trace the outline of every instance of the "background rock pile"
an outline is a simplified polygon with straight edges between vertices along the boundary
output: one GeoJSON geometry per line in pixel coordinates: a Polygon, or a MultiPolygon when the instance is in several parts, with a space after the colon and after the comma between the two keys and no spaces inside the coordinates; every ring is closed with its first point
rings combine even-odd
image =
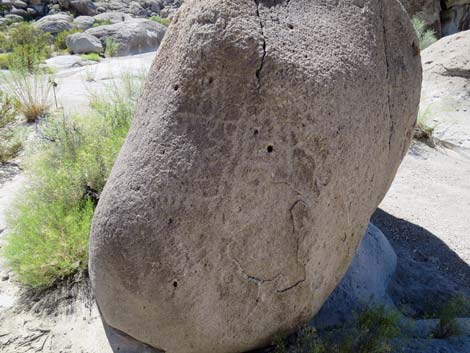
{"type": "Polygon", "coordinates": [[[183,0],[139,0],[135,1],[125,0],[103,0],[99,1],[83,0],[0,0],[0,24],[17,22],[25,20],[39,19],[41,17],[66,12],[74,16],[93,16],[108,12],[122,12],[130,15],[134,17],[148,17],[152,16],[171,17],[183,0]]]}

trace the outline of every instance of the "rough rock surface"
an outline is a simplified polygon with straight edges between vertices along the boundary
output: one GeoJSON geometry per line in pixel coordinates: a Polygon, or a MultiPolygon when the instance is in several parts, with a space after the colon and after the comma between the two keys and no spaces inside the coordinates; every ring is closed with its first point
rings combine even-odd
{"type": "Polygon", "coordinates": [[[132,19],[133,18],[129,15],[125,13],[121,12],[107,12],[94,16],[95,21],[108,21],[112,23],[110,24],[120,23],[118,22],[128,21],[132,19]]]}
{"type": "Polygon", "coordinates": [[[344,275],[364,233],[369,218],[385,194],[410,143],[420,95],[421,73],[418,44],[408,16],[397,1],[344,0],[339,8],[336,0],[247,1],[187,0],[179,10],[153,66],[133,126],[102,195],[95,215],[90,246],[90,271],[98,304],[107,324],[148,345],[170,353],[218,353],[246,351],[270,343],[275,335],[292,331],[316,313],[344,275]]]}
{"type": "Polygon", "coordinates": [[[137,54],[157,50],[166,32],[166,27],[160,24],[150,20],[140,19],[135,19],[131,21],[121,22],[110,25],[101,26],[87,30],[85,33],[92,35],[100,39],[104,47],[107,38],[112,38],[119,46],[117,50],[117,56],[123,56],[137,54]]]}
{"type": "Polygon", "coordinates": [[[52,34],[56,34],[63,31],[70,30],[72,27],[73,18],[71,16],[64,14],[55,14],[53,15],[49,15],[42,18],[34,24],[36,28],[52,34]]]}
{"type": "Polygon", "coordinates": [[[360,312],[367,307],[376,307],[385,305],[390,306],[394,306],[393,301],[387,292],[388,286],[397,266],[397,257],[394,250],[382,232],[374,224],[369,224],[367,231],[345,276],[341,282],[325,303],[320,311],[313,321],[315,327],[320,328],[343,324],[354,316],[354,312],[360,312]]]}
{"type": "Polygon", "coordinates": [[[80,16],[76,18],[75,18],[73,22],[73,26],[76,28],[83,30],[85,30],[93,27],[93,25],[96,21],[95,18],[88,16],[80,16]]]}
{"type": "Polygon", "coordinates": [[[441,20],[440,16],[441,10],[441,0],[401,0],[404,6],[408,12],[412,17],[416,16],[423,20],[427,25],[435,30],[437,34],[441,34],[441,20]]]}
{"type": "Polygon", "coordinates": [[[425,84],[422,92],[421,113],[427,125],[434,127],[434,136],[440,139],[465,149],[470,152],[470,65],[470,31],[464,31],[451,36],[446,36],[422,52],[422,56],[424,79],[425,84]]]}
{"type": "Polygon", "coordinates": [[[67,48],[71,53],[76,54],[99,53],[103,52],[103,47],[99,39],[91,34],[85,33],[78,33],[67,36],[66,41],[67,48]]]}

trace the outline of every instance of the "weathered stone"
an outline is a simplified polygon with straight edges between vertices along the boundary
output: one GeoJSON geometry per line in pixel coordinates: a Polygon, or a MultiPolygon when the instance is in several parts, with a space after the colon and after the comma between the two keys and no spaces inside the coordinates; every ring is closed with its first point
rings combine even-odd
{"type": "Polygon", "coordinates": [[[163,38],[166,31],[166,27],[153,21],[144,19],[133,19],[133,20],[114,24],[101,26],[87,30],[86,32],[100,39],[104,47],[105,46],[107,38],[110,38],[118,44],[117,52],[117,56],[123,56],[142,53],[157,50],[163,38]]]}
{"type": "Polygon", "coordinates": [[[470,38],[470,31],[466,31],[445,37],[422,52],[424,76],[423,80],[425,84],[422,91],[421,114],[426,125],[434,128],[433,133],[434,137],[462,148],[466,150],[470,150],[470,101],[468,97],[468,88],[470,77],[470,62],[469,58],[470,38]]]}
{"type": "Polygon", "coordinates": [[[75,18],[73,22],[74,27],[79,28],[77,29],[85,30],[93,27],[93,26],[96,21],[93,17],[87,16],[80,16],[76,18],[75,18]]]}
{"type": "Polygon", "coordinates": [[[76,54],[99,53],[103,52],[103,47],[99,39],[91,34],[85,33],[78,33],[67,36],[66,41],[67,49],[72,53],[76,54]]]}
{"type": "Polygon", "coordinates": [[[105,12],[94,16],[94,19],[99,22],[106,21],[112,22],[110,23],[112,24],[132,20],[132,16],[122,12],[105,12]]]}
{"type": "Polygon", "coordinates": [[[53,15],[49,15],[42,18],[35,23],[35,27],[39,29],[49,33],[56,34],[63,31],[70,30],[72,27],[72,23],[73,19],[71,16],[64,14],[55,14],[53,15]]]}
{"type": "Polygon", "coordinates": [[[8,24],[10,24],[24,21],[24,18],[21,16],[13,14],[7,14],[6,16],[5,14],[5,19],[8,24]]]}
{"type": "Polygon", "coordinates": [[[181,7],[156,58],[130,132],[107,183],[95,213],[90,246],[90,274],[100,311],[108,325],[146,344],[169,353],[226,353],[247,351],[272,342],[273,337],[289,332],[308,321],[319,309],[343,277],[358,246],[371,215],[384,196],[411,141],[420,94],[421,70],[417,39],[408,16],[396,0],[343,0],[340,7],[337,0],[255,1],[186,0],[181,7]]]}
{"type": "Polygon", "coordinates": [[[91,16],[95,16],[97,13],[96,7],[94,3],[90,0],[75,0],[70,2],[70,6],[73,12],[77,14],[78,15],[91,16]]]}

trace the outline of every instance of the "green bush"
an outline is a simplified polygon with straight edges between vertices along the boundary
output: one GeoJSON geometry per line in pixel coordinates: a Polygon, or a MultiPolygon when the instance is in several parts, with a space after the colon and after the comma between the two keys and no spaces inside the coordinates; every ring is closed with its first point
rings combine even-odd
{"type": "Polygon", "coordinates": [[[110,25],[113,23],[109,20],[98,20],[93,24],[93,28],[94,28],[105,25],[110,25]]]}
{"type": "Polygon", "coordinates": [[[425,22],[420,19],[416,17],[413,17],[412,22],[418,37],[420,45],[420,50],[424,50],[438,40],[437,39],[435,32],[432,30],[427,29],[426,26],[425,22]]]}
{"type": "Polygon", "coordinates": [[[82,32],[82,30],[76,28],[72,28],[72,29],[58,33],[55,39],[54,45],[57,51],[58,50],[65,50],[67,49],[66,40],[67,36],[73,34],[82,32]]]}
{"type": "Polygon", "coordinates": [[[105,40],[105,51],[104,53],[105,57],[113,57],[117,55],[120,46],[119,43],[117,41],[110,37],[106,37],[105,40]]]}
{"type": "Polygon", "coordinates": [[[23,145],[23,137],[21,134],[10,128],[0,130],[0,163],[4,163],[16,157],[22,149],[23,145]]]}
{"type": "Polygon", "coordinates": [[[3,253],[8,262],[23,283],[35,287],[46,287],[63,278],[86,269],[87,264],[89,231],[94,208],[127,133],[141,85],[135,77],[125,76],[119,82],[106,87],[106,95],[95,95],[92,104],[93,111],[88,116],[60,117],[50,117],[39,126],[41,140],[29,154],[29,162],[27,166],[30,184],[14,203],[9,215],[8,223],[11,230],[7,238],[3,253]]]}
{"type": "Polygon", "coordinates": [[[153,16],[149,19],[155,22],[159,23],[167,27],[171,24],[171,20],[168,18],[163,18],[159,16],[153,16]]]}
{"type": "Polygon", "coordinates": [[[98,62],[102,61],[101,60],[101,58],[99,54],[95,53],[90,53],[88,54],[82,54],[81,57],[82,59],[87,60],[98,62]]]}
{"type": "Polygon", "coordinates": [[[461,329],[456,319],[460,317],[468,317],[470,314],[470,299],[464,295],[456,295],[449,300],[439,311],[439,323],[437,327],[434,332],[434,337],[436,338],[445,339],[450,337],[457,336],[461,335],[461,329]]]}
{"type": "Polygon", "coordinates": [[[8,124],[14,120],[18,113],[19,106],[18,101],[14,98],[0,91],[0,129],[4,128],[8,124]]]}
{"type": "Polygon", "coordinates": [[[5,70],[9,69],[9,59],[10,53],[0,53],[0,70],[5,70]]]}
{"type": "Polygon", "coordinates": [[[50,34],[37,29],[30,23],[25,22],[9,28],[6,35],[2,40],[1,47],[6,51],[11,53],[8,57],[8,65],[10,69],[34,71],[41,62],[50,57],[51,53],[52,36],[50,34]]]}
{"type": "Polygon", "coordinates": [[[352,325],[335,329],[329,332],[320,334],[314,329],[310,327],[303,328],[292,337],[289,344],[284,340],[278,341],[275,345],[277,353],[386,353],[392,352],[391,340],[401,332],[398,323],[400,315],[396,312],[388,310],[382,307],[373,309],[367,309],[357,315],[352,325]]]}

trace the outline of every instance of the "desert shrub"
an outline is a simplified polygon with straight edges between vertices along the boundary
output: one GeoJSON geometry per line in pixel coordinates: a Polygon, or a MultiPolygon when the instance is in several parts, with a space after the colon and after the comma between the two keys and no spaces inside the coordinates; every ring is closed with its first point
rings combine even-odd
{"type": "Polygon", "coordinates": [[[73,34],[82,32],[82,30],[76,28],[72,28],[72,29],[64,31],[58,33],[56,37],[55,36],[54,47],[58,50],[65,50],[67,49],[66,40],[67,36],[73,34]]]}
{"type": "Polygon", "coordinates": [[[9,67],[9,59],[10,53],[0,53],[0,70],[7,70],[9,67]]]}
{"type": "Polygon", "coordinates": [[[117,55],[120,46],[119,43],[117,41],[110,37],[107,37],[105,40],[105,53],[104,51],[105,57],[113,57],[117,55]]]}
{"type": "Polygon", "coordinates": [[[95,206],[117,155],[128,131],[136,100],[141,86],[135,77],[128,76],[107,87],[104,94],[93,99],[92,112],[85,116],[50,116],[38,126],[40,139],[29,153],[27,168],[30,182],[15,202],[9,214],[8,223],[11,230],[7,238],[3,253],[11,267],[18,275],[22,282],[33,287],[48,287],[55,282],[79,271],[83,271],[87,268],[89,230],[95,206]]]}
{"type": "Polygon", "coordinates": [[[454,336],[458,336],[462,334],[461,329],[457,321],[457,318],[462,317],[466,317],[470,315],[470,299],[464,295],[456,295],[451,298],[439,311],[439,322],[437,327],[434,331],[433,336],[437,338],[445,339],[454,336]]]}
{"type": "Polygon", "coordinates": [[[168,18],[163,18],[159,16],[153,16],[149,19],[155,22],[159,23],[167,27],[171,24],[171,20],[168,18]]]}
{"type": "Polygon", "coordinates": [[[52,37],[50,34],[37,29],[30,23],[26,22],[10,27],[5,37],[2,41],[2,48],[6,51],[11,53],[8,57],[8,64],[10,68],[14,68],[18,70],[27,70],[31,71],[37,68],[39,64],[51,55],[51,49],[52,37]]]}
{"type": "Polygon", "coordinates": [[[371,309],[367,309],[357,315],[352,325],[345,327],[337,328],[331,331],[319,334],[316,330],[310,327],[306,327],[297,332],[288,342],[284,339],[275,343],[276,353],[386,353],[392,352],[391,340],[400,333],[399,322],[399,313],[388,310],[382,307],[371,309]]]}
{"type": "Polygon", "coordinates": [[[423,50],[425,49],[438,40],[434,31],[426,28],[426,26],[425,22],[417,17],[413,17],[412,21],[413,25],[418,37],[420,45],[420,49],[423,50]]]}
{"type": "Polygon", "coordinates": [[[16,131],[13,129],[9,128],[7,129],[0,130],[0,163],[4,163],[14,158],[19,154],[22,149],[23,145],[23,137],[20,133],[20,131],[16,131]]]}
{"type": "Polygon", "coordinates": [[[19,106],[18,101],[14,98],[1,91],[0,92],[0,129],[4,128],[8,124],[14,120],[18,113],[19,106]]]}
{"type": "Polygon", "coordinates": [[[414,139],[425,143],[432,148],[436,147],[436,143],[435,143],[433,135],[435,127],[430,125],[428,121],[431,113],[431,109],[429,107],[420,111],[418,114],[417,120],[414,132],[414,139]]]}
{"type": "Polygon", "coordinates": [[[113,23],[109,20],[98,20],[93,24],[93,28],[94,28],[105,25],[110,25],[113,23]]]}
{"type": "Polygon", "coordinates": [[[53,83],[53,79],[52,75],[39,71],[30,72],[23,70],[17,70],[15,69],[0,76],[0,82],[15,99],[18,103],[18,111],[24,116],[28,122],[33,122],[39,118],[48,114],[51,104],[51,96],[53,83]]]}
{"type": "Polygon", "coordinates": [[[87,54],[82,54],[81,57],[82,59],[87,60],[98,62],[101,61],[101,58],[99,54],[95,53],[91,53],[87,54]]]}

